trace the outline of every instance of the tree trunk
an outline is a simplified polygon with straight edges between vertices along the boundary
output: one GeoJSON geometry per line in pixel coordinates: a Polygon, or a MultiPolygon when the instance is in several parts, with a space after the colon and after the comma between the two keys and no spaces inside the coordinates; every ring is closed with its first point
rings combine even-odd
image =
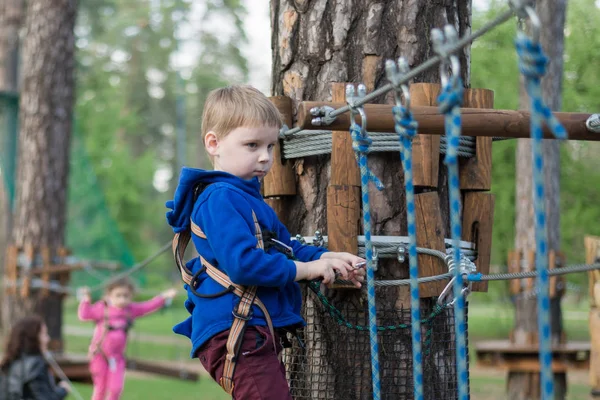
{"type": "MultiPolygon", "coordinates": [[[[305,100],[331,100],[331,82],[364,83],[370,91],[387,83],[384,67],[385,60],[404,56],[414,68],[434,55],[429,41],[431,28],[454,24],[460,36],[470,33],[471,2],[467,0],[436,2],[421,0],[406,2],[366,0],[361,2],[343,0],[310,2],[305,0],[271,0],[273,64],[272,77],[272,95],[287,95],[296,103],[305,100]]],[[[286,354],[286,362],[294,398],[335,399],[361,399],[371,398],[369,333],[342,328],[323,309],[316,298],[305,293],[303,311],[308,324],[304,332],[306,350],[294,349],[294,355],[286,354]]],[[[297,195],[286,201],[285,219],[290,222],[288,228],[294,234],[313,235],[316,230],[327,231],[326,196],[331,167],[329,156],[314,156],[296,160],[297,195]]],[[[407,235],[403,175],[399,154],[387,153],[370,153],[369,166],[387,188],[380,192],[370,188],[373,235],[407,235]]],[[[379,337],[382,390],[383,398],[412,398],[412,367],[410,329],[382,332],[379,337]]],[[[456,399],[453,332],[453,323],[443,325],[444,332],[434,331],[432,335],[444,336],[443,343],[428,355],[424,365],[426,399],[456,399]]],[[[378,324],[386,325],[410,322],[408,291],[397,287],[377,288],[378,324]]],[[[366,297],[357,292],[328,291],[329,300],[350,320],[357,324],[366,324],[366,297]]],[[[408,277],[408,269],[394,261],[380,260],[376,275],[377,279],[394,279],[408,277]]],[[[447,233],[449,225],[446,169],[441,165],[438,191],[447,233]]],[[[466,47],[460,54],[463,78],[468,86],[470,49],[466,47]]],[[[439,69],[435,67],[417,77],[414,82],[439,82],[439,69]]],[[[423,318],[431,311],[432,299],[422,299],[423,318]]],[[[453,322],[450,310],[440,318],[453,322]]],[[[390,103],[391,93],[378,101],[390,103]]]]}
{"type": "MultiPolygon", "coordinates": [[[[14,225],[12,233],[13,244],[19,247],[31,246],[38,251],[43,248],[48,248],[54,258],[58,249],[64,245],[66,217],[67,179],[69,168],[68,160],[73,109],[74,79],[74,27],[77,5],[76,0],[28,0],[23,47],[22,92],[20,102],[20,130],[18,156],[18,181],[14,225]]],[[[33,291],[25,300],[18,296],[7,296],[4,300],[3,318],[7,325],[26,314],[37,312],[45,317],[54,350],[62,347],[62,298],[55,293],[43,298],[39,292],[33,291]]],[[[35,262],[33,268],[40,267],[35,262]]]]}
{"type": "MultiPolygon", "coordinates": [[[[23,0],[5,0],[0,5],[0,91],[15,92],[18,90],[18,65],[19,33],[23,16],[24,8],[24,4],[23,0]]],[[[4,257],[8,240],[12,225],[12,210],[10,210],[9,192],[5,188],[5,175],[9,171],[0,171],[0,213],[3,217],[0,226],[0,275],[2,275],[4,270],[4,257]]],[[[5,132],[5,134],[11,134],[11,132],[5,132]]]]}
{"type": "MultiPolygon", "coordinates": [[[[536,9],[541,21],[542,27],[540,42],[550,61],[546,75],[542,81],[542,92],[547,105],[553,110],[559,111],[561,107],[564,41],[564,29],[566,13],[566,0],[537,0],[536,9]]],[[[516,226],[515,248],[525,253],[536,249],[535,239],[532,188],[532,166],[531,141],[527,139],[520,140],[517,147],[516,226]]],[[[545,140],[543,150],[545,177],[545,192],[547,219],[548,249],[558,251],[560,247],[560,143],[554,140],[545,140]]],[[[516,316],[513,337],[516,344],[537,346],[537,339],[533,345],[530,338],[537,337],[538,330],[537,317],[537,297],[532,295],[521,295],[516,298],[516,316]]],[[[510,400],[540,399],[540,374],[510,372],[507,387],[510,400]]],[[[556,344],[560,342],[563,333],[560,303],[561,297],[557,296],[551,299],[551,313],[552,343],[556,344]]],[[[566,395],[566,373],[555,373],[554,378],[556,400],[564,399],[566,395]]],[[[529,99],[522,87],[520,102],[523,109],[529,108],[529,99]]]]}

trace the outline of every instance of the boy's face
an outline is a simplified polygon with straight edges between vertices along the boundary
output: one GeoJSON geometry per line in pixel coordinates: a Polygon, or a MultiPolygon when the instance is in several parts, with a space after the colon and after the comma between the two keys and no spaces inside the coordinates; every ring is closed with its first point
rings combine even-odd
{"type": "Polygon", "coordinates": [[[279,131],[278,127],[268,126],[260,127],[240,127],[233,130],[225,137],[219,138],[212,132],[207,133],[205,139],[205,146],[209,154],[213,157],[215,170],[227,172],[240,178],[248,180],[254,177],[263,178],[271,168],[273,161],[273,149],[278,139],[279,131]]]}

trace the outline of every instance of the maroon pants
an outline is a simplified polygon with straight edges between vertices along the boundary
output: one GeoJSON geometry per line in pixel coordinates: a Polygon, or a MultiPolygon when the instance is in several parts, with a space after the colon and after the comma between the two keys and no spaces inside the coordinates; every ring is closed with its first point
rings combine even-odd
{"type": "MultiPolygon", "coordinates": [[[[245,331],[233,378],[234,385],[233,400],[292,400],[288,384],[285,375],[285,368],[278,355],[282,348],[278,336],[272,337],[267,327],[259,326],[255,327],[248,327],[245,331]],[[274,339],[278,350],[275,351],[273,344],[274,339]]],[[[216,335],[201,347],[197,354],[203,366],[215,381],[219,382],[222,375],[227,352],[226,345],[229,329],[216,335]]]]}

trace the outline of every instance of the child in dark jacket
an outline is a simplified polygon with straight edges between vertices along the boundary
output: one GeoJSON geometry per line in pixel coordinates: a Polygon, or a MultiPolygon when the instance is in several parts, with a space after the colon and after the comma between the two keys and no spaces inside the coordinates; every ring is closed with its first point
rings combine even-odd
{"type": "Polygon", "coordinates": [[[2,384],[0,388],[0,399],[13,400],[63,400],[71,390],[67,382],[61,381],[57,386],[44,357],[50,339],[44,322],[39,316],[27,316],[16,322],[11,331],[4,352],[4,357],[0,363],[0,369],[2,373],[2,384]]]}
{"type": "Polygon", "coordinates": [[[209,94],[205,104],[202,122],[202,139],[215,169],[211,171],[183,167],[173,201],[167,202],[167,218],[175,233],[182,233],[191,229],[193,242],[200,256],[187,263],[186,268],[193,277],[185,286],[189,294],[185,305],[191,316],[173,328],[175,332],[190,337],[192,344],[191,357],[198,357],[206,370],[234,399],[273,400],[291,399],[284,368],[278,356],[281,350],[277,329],[302,326],[300,281],[322,279],[324,284],[332,283],[337,275],[359,287],[364,280],[364,269],[354,267],[364,259],[348,253],[330,252],[320,247],[303,245],[291,239],[288,231],[268,204],[264,202],[260,190],[260,181],[269,171],[273,162],[273,149],[278,140],[282,124],[279,112],[269,99],[257,90],[247,86],[232,86],[215,90],[209,94]],[[248,315],[240,315],[240,296],[227,289],[239,284],[240,291],[256,286],[256,298],[248,315]]]}

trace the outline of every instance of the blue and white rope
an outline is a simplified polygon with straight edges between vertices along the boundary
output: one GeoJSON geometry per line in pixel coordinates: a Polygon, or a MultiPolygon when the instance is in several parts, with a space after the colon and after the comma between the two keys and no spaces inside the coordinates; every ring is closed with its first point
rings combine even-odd
{"type": "Polygon", "coordinates": [[[407,108],[395,106],[393,110],[395,129],[398,134],[401,147],[400,155],[403,166],[406,197],[408,239],[410,289],[411,299],[411,322],[412,344],[413,370],[414,400],[423,400],[423,374],[420,312],[420,301],[418,277],[418,264],[416,234],[416,216],[412,166],[412,141],[416,134],[418,125],[411,112],[407,108]]]}
{"type": "MultiPolygon", "coordinates": [[[[440,113],[445,114],[445,131],[448,143],[445,161],[448,170],[449,188],[450,214],[451,235],[453,250],[453,258],[455,265],[460,265],[461,213],[461,198],[458,168],[458,156],[457,152],[461,133],[461,116],[460,109],[463,99],[463,86],[461,78],[453,75],[448,81],[438,99],[440,113]]],[[[454,277],[455,275],[453,290],[455,300],[454,305],[458,384],[458,400],[469,400],[469,392],[467,360],[465,311],[464,297],[462,296],[463,278],[459,268],[454,268],[454,277]]]]}
{"type": "Polygon", "coordinates": [[[542,141],[544,121],[555,136],[560,139],[567,139],[567,132],[554,116],[549,108],[544,104],[541,87],[541,78],[545,73],[548,60],[539,43],[533,41],[520,31],[515,42],[519,60],[519,68],[525,79],[526,89],[531,101],[531,117],[530,126],[532,141],[533,173],[533,197],[535,222],[536,254],[537,287],[539,291],[537,298],[538,306],[539,357],[541,366],[541,391],[543,400],[549,400],[554,398],[553,375],[551,366],[552,360],[549,287],[547,231],[546,220],[542,141]]]}
{"type": "Polygon", "coordinates": [[[376,187],[380,190],[384,187],[376,176],[372,174],[367,164],[367,154],[371,141],[366,134],[363,136],[361,127],[354,122],[350,127],[350,131],[353,142],[353,149],[355,153],[360,171],[361,177],[362,206],[363,212],[363,227],[365,239],[365,243],[367,267],[367,286],[368,302],[369,324],[369,333],[371,349],[371,363],[373,398],[375,400],[379,400],[381,396],[379,365],[379,350],[377,332],[377,323],[375,289],[375,278],[373,260],[373,247],[371,237],[371,219],[369,197],[369,181],[375,182],[376,187]]]}

